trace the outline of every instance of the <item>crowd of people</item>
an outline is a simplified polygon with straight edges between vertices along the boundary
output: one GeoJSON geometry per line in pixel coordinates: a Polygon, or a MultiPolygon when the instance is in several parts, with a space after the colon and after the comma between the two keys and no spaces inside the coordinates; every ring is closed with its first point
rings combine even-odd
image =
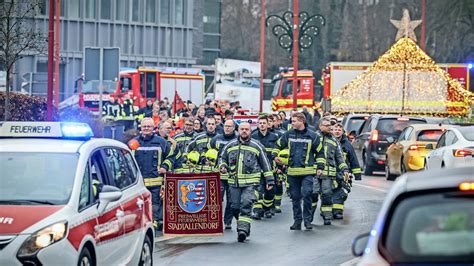
{"type": "MultiPolygon", "coordinates": [[[[249,236],[252,220],[268,219],[281,212],[281,203],[285,190],[292,202],[294,223],[290,226],[290,230],[302,230],[302,223],[307,231],[311,229],[319,198],[321,200],[320,213],[326,225],[330,225],[332,219],[342,219],[345,201],[351,189],[352,177],[361,180],[361,170],[350,141],[344,133],[342,126],[332,114],[326,113],[321,117],[317,111],[312,116],[305,107],[302,112],[293,111],[288,119],[286,112],[263,114],[258,117],[257,128],[253,129],[247,121],[237,125],[233,116],[242,110],[238,103],[211,101],[199,106],[187,101],[178,110],[165,99],[157,102],[148,101],[147,106],[133,113],[138,120],[138,135],[127,142],[134,153],[146,185],[153,195],[153,213],[156,230],[162,230],[162,196],[160,192],[166,173],[198,173],[219,172],[221,180],[221,193],[225,208],[223,218],[226,231],[232,229],[233,218],[237,221],[237,240],[242,243],[249,236]]],[[[106,113],[110,106],[105,106],[106,113]]]]}

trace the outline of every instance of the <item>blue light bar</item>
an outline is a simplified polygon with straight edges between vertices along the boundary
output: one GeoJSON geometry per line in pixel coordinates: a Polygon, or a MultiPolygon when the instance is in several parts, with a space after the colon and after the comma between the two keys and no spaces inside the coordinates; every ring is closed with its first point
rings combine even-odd
{"type": "Polygon", "coordinates": [[[88,139],[94,136],[92,130],[88,124],[84,123],[63,122],[62,124],[61,122],[61,130],[64,138],[75,138],[88,139]]]}
{"type": "Polygon", "coordinates": [[[473,63],[469,63],[468,65],[468,69],[472,69],[473,67],[473,63]]]}

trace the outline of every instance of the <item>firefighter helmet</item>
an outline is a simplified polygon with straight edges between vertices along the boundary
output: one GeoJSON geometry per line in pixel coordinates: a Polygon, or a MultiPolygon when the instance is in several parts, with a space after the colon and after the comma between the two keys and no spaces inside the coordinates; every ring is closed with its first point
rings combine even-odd
{"type": "Polygon", "coordinates": [[[187,156],[188,160],[191,164],[198,164],[199,162],[200,156],[199,152],[195,151],[191,151],[187,156]]]}
{"type": "Polygon", "coordinates": [[[215,149],[209,149],[205,154],[205,156],[207,160],[212,162],[215,163],[217,159],[218,151],[215,149]]]}
{"type": "Polygon", "coordinates": [[[288,165],[289,151],[288,149],[284,149],[279,152],[277,157],[281,160],[284,165],[288,165]]]}

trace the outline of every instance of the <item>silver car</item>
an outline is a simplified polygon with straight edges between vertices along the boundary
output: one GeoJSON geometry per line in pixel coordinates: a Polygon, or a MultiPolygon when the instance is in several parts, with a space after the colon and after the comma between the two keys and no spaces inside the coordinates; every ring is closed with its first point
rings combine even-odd
{"type": "Polygon", "coordinates": [[[467,263],[472,264],[474,260],[474,167],[418,172],[401,176],[395,183],[387,195],[375,224],[370,232],[359,236],[353,242],[352,250],[355,256],[362,256],[359,265],[426,264],[467,263]]]}

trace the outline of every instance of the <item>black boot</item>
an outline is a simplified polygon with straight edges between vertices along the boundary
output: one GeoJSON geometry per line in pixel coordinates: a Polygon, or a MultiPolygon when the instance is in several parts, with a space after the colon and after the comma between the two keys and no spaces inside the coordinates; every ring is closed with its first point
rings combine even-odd
{"type": "Polygon", "coordinates": [[[343,214],[339,212],[333,214],[333,219],[339,219],[337,220],[343,219],[343,214]]]}
{"type": "Polygon", "coordinates": [[[241,243],[244,242],[247,236],[247,234],[243,231],[239,231],[238,234],[237,238],[239,243],[240,241],[241,243]]]}
{"type": "Polygon", "coordinates": [[[264,214],[266,218],[269,218],[267,219],[272,218],[272,215],[270,211],[265,211],[265,214],[264,214]]]}
{"type": "Polygon", "coordinates": [[[304,222],[304,227],[305,225],[306,230],[312,230],[313,228],[311,223],[309,222],[304,222]]]}
{"type": "Polygon", "coordinates": [[[331,225],[331,220],[329,219],[324,219],[324,225],[331,225]]]}
{"type": "Polygon", "coordinates": [[[301,222],[294,222],[294,223],[291,227],[290,225],[290,230],[301,230],[301,222]]]}
{"type": "Polygon", "coordinates": [[[260,219],[264,216],[259,212],[256,212],[252,213],[252,218],[255,220],[262,220],[260,219]]]}

